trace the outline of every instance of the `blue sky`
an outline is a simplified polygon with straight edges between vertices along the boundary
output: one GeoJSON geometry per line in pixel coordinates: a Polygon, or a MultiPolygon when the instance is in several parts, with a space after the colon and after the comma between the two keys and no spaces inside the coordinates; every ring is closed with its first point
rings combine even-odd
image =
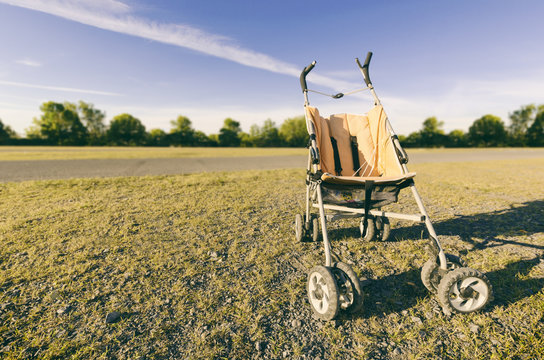
{"type": "MultiPolygon", "coordinates": [[[[474,120],[487,113],[498,115],[508,124],[508,113],[528,103],[544,103],[544,26],[541,18],[544,11],[543,1],[400,1],[283,1],[231,0],[227,1],[107,0],[0,0],[0,119],[21,134],[32,124],[32,118],[40,116],[39,105],[46,101],[87,101],[106,112],[108,121],[117,114],[128,112],[142,120],[148,130],[154,128],[170,129],[170,121],[181,114],[190,117],[195,128],[210,134],[218,131],[227,116],[240,121],[244,130],[269,118],[279,125],[285,118],[302,114],[303,100],[298,80],[299,71],[314,59],[318,64],[308,78],[310,88],[330,93],[361,87],[362,78],[354,62],[355,57],[364,58],[367,51],[373,51],[371,78],[394,127],[400,135],[418,130],[426,117],[435,116],[444,121],[446,130],[467,129],[474,120]]],[[[310,102],[326,114],[342,112],[365,113],[372,104],[368,97],[358,96],[335,100],[311,94],[310,102]]]]}

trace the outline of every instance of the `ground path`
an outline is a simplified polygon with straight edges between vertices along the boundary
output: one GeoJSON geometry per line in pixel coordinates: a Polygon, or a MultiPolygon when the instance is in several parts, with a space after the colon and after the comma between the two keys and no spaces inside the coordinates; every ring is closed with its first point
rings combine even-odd
{"type": "MultiPolygon", "coordinates": [[[[0,161],[0,182],[53,179],[130,176],[184,174],[211,171],[225,171],[258,169],[305,168],[308,157],[299,155],[277,156],[218,157],[184,158],[123,159],[48,160],[0,161]]],[[[411,163],[471,161],[503,160],[508,159],[544,158],[544,147],[534,149],[472,149],[433,151],[418,150],[408,151],[411,163]]]]}

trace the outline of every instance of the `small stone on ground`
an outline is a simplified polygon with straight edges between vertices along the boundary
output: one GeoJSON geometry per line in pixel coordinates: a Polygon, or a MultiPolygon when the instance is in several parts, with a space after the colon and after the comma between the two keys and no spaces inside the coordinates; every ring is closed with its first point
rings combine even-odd
{"type": "Polygon", "coordinates": [[[121,317],[121,313],[117,311],[115,311],[110,313],[106,316],[106,320],[105,320],[107,324],[114,323],[120,320],[121,317]]]}

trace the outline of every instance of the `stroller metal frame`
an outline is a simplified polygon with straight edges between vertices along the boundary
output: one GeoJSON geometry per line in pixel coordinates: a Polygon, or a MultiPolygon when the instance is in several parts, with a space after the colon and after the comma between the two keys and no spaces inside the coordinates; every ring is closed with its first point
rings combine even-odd
{"type": "MultiPolygon", "coordinates": [[[[316,240],[318,236],[317,220],[310,210],[317,207],[319,214],[325,259],[325,266],[313,268],[308,279],[308,295],[315,314],[326,321],[335,317],[339,310],[356,310],[361,304],[361,287],[355,274],[347,265],[339,261],[333,262],[332,248],[327,233],[327,222],[346,217],[363,217],[361,231],[363,238],[367,229],[367,217],[371,216],[377,219],[393,218],[424,223],[430,238],[431,257],[422,270],[422,282],[432,292],[437,291],[445,313],[458,312],[472,312],[480,309],[491,299],[491,286],[485,276],[477,271],[466,267],[466,263],[457,257],[445,253],[413,180],[409,181],[404,187],[409,187],[419,210],[419,214],[405,214],[386,211],[382,211],[380,205],[373,209],[365,203],[365,209],[349,206],[326,203],[323,198],[322,179],[317,175],[321,174],[321,160],[314,123],[309,117],[306,110],[306,123],[310,139],[307,167],[305,212],[304,217],[297,215],[295,222],[297,240],[312,237],[316,240]],[[321,294],[328,291],[329,300],[324,300],[321,294]],[[339,308],[326,311],[322,307],[332,307],[339,308]],[[335,296],[339,297],[336,302],[329,299],[335,296]],[[445,278],[454,273],[453,280],[445,278]],[[444,279],[448,280],[448,284],[442,285],[444,279]],[[460,285],[464,286],[460,294],[460,285]],[[440,286],[446,288],[440,292],[440,286]],[[471,306],[466,304],[471,300],[471,306]]],[[[300,82],[304,97],[304,108],[309,107],[308,91],[338,99],[355,92],[369,90],[374,100],[375,106],[382,106],[369,77],[369,66],[372,55],[369,51],[363,65],[356,59],[358,67],[362,74],[366,87],[346,94],[341,93],[330,95],[307,89],[306,77],[315,66],[316,60],[304,68],[300,76],[300,82]]],[[[385,126],[395,149],[397,166],[405,177],[408,173],[408,157],[392,127],[389,120],[385,114],[385,126]]],[[[364,199],[370,204],[370,199],[364,199]]]]}

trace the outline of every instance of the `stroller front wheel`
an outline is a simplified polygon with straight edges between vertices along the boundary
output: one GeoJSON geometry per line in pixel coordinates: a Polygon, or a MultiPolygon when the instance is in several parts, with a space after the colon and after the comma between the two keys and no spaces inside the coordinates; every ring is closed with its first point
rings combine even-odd
{"type": "MultiPolygon", "coordinates": [[[[421,272],[421,280],[423,284],[427,289],[427,290],[433,294],[436,294],[439,284],[444,274],[441,273],[439,266],[439,262],[437,258],[429,259],[423,266],[421,272]]],[[[459,257],[451,254],[446,254],[447,266],[448,272],[462,267],[466,267],[467,263],[459,257]]]]}
{"type": "Polygon", "coordinates": [[[362,287],[359,279],[351,267],[345,263],[342,262],[338,262],[333,265],[333,273],[335,277],[339,292],[339,296],[340,310],[352,314],[357,313],[360,309],[363,303],[363,298],[362,287]]]}
{"type": "Polygon", "coordinates": [[[340,308],[339,303],[338,287],[334,276],[330,268],[323,266],[316,266],[309,272],[307,286],[308,299],[315,315],[320,319],[327,321],[334,319],[338,313],[340,308]]]}
{"type": "Polygon", "coordinates": [[[454,270],[445,275],[440,282],[438,289],[438,298],[442,306],[445,313],[449,314],[453,312],[464,313],[468,313],[480,310],[492,299],[492,287],[489,281],[485,275],[478,271],[467,267],[463,267],[454,270]]]}

